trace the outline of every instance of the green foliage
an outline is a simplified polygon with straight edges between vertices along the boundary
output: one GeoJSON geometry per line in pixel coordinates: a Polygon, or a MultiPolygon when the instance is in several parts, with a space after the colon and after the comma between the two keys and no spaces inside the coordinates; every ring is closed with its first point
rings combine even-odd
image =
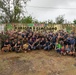
{"type": "Polygon", "coordinates": [[[7,24],[6,27],[7,30],[12,30],[13,28],[14,27],[10,24],[7,24]]]}
{"type": "Polygon", "coordinates": [[[38,23],[40,22],[36,19],[34,19],[33,23],[39,24],[38,23]]]}
{"type": "Polygon", "coordinates": [[[74,22],[75,25],[76,23],[76,19],[72,22],[74,22]]]}
{"type": "Polygon", "coordinates": [[[64,22],[64,16],[62,15],[58,16],[56,19],[56,23],[59,24],[63,24],[64,22]]]}
{"type": "Polygon", "coordinates": [[[53,20],[48,20],[48,24],[53,24],[53,20]]]}
{"type": "Polygon", "coordinates": [[[66,26],[66,29],[68,33],[71,33],[72,28],[70,26],[66,26]]]}
{"type": "Polygon", "coordinates": [[[21,18],[21,14],[23,18],[24,15],[22,14],[24,14],[26,10],[22,9],[27,6],[26,5],[26,3],[30,0],[0,0],[0,14],[1,12],[0,17],[0,21],[3,22],[7,23],[10,22],[8,23],[15,22],[19,22],[21,18]],[[24,10],[24,11],[23,12],[23,10],[24,10]]]}
{"type": "Polygon", "coordinates": [[[29,23],[33,23],[33,18],[30,16],[26,16],[28,17],[24,17],[21,21],[21,23],[25,23],[25,24],[29,23]]]}
{"type": "Polygon", "coordinates": [[[8,39],[9,36],[4,34],[0,34],[0,37],[1,41],[8,39]]]}

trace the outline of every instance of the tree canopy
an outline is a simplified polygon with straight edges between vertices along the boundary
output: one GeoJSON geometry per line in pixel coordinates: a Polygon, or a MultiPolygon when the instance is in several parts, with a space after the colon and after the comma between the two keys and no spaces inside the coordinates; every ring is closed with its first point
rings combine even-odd
{"type": "Polygon", "coordinates": [[[76,19],[72,22],[75,24],[76,24],[76,19]]]}
{"type": "Polygon", "coordinates": [[[24,15],[26,11],[25,9],[26,5],[29,0],[0,0],[0,21],[5,22],[19,22],[19,21],[24,15]]]}
{"type": "Polygon", "coordinates": [[[64,22],[64,16],[63,15],[59,15],[56,19],[56,23],[59,24],[63,24],[64,22]]]}
{"type": "Polygon", "coordinates": [[[26,23],[24,24],[29,23],[33,23],[33,18],[31,16],[27,16],[27,17],[22,18],[21,23],[26,23]]]}

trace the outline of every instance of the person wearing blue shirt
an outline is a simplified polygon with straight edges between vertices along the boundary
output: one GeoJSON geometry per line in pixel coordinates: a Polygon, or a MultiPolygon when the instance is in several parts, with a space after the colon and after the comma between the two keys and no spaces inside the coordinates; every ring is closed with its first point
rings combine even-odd
{"type": "Polygon", "coordinates": [[[50,43],[51,42],[46,39],[46,42],[44,46],[44,50],[50,50],[51,48],[50,43]]]}
{"type": "Polygon", "coordinates": [[[45,43],[45,38],[43,37],[40,42],[40,48],[43,49],[46,42],[45,43]]]}
{"type": "Polygon", "coordinates": [[[28,42],[29,45],[28,48],[30,50],[34,49],[33,48],[33,42],[31,37],[30,40],[28,42]]]}

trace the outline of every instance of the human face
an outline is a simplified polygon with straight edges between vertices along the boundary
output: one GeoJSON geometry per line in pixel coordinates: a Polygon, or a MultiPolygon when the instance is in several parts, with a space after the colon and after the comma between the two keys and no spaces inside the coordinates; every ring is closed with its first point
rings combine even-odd
{"type": "Polygon", "coordinates": [[[20,44],[20,41],[18,41],[18,44],[20,44]]]}
{"type": "Polygon", "coordinates": [[[41,39],[44,40],[44,38],[41,39]]]}
{"type": "Polygon", "coordinates": [[[5,41],[8,42],[8,40],[5,41]]]}

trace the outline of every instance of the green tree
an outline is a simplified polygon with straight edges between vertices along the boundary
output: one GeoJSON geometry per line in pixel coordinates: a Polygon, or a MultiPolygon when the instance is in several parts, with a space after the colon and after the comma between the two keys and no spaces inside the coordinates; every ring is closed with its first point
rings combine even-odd
{"type": "Polygon", "coordinates": [[[21,23],[25,23],[25,24],[29,23],[33,23],[33,18],[31,16],[27,16],[27,17],[22,18],[21,23]]]}
{"type": "Polygon", "coordinates": [[[64,22],[64,16],[63,15],[59,15],[56,19],[56,23],[59,24],[63,24],[64,22]]]}
{"type": "Polygon", "coordinates": [[[38,23],[43,24],[48,24],[48,22],[46,21],[41,21],[38,23]]]}
{"type": "Polygon", "coordinates": [[[76,24],[76,19],[72,22],[75,24],[76,24]]]}
{"type": "Polygon", "coordinates": [[[48,20],[48,24],[53,24],[53,20],[48,20]]]}
{"type": "Polygon", "coordinates": [[[24,7],[26,7],[26,5],[29,0],[0,0],[0,21],[7,22],[19,22],[20,19],[22,19],[20,18],[24,16],[26,10],[24,10],[24,7]]]}
{"type": "Polygon", "coordinates": [[[34,23],[38,24],[40,22],[36,19],[34,19],[33,22],[34,23]]]}

